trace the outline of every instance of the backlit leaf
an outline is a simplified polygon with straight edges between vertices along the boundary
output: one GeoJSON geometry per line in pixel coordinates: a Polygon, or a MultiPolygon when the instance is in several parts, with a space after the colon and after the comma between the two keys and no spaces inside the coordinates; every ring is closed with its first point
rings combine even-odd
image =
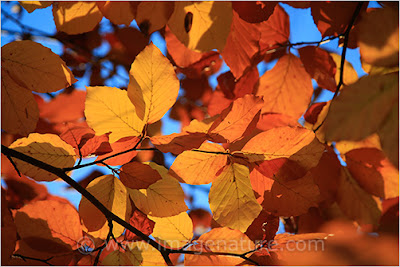
{"type": "Polygon", "coordinates": [[[19,134],[25,136],[34,131],[36,127],[39,117],[39,110],[36,102],[33,96],[33,94],[15,82],[2,67],[1,84],[1,122],[1,126],[4,131],[14,134],[19,134]]]}
{"type": "Polygon", "coordinates": [[[124,24],[127,26],[129,26],[135,16],[130,7],[130,3],[129,2],[117,1],[97,1],[97,5],[103,15],[108,19],[114,24],[124,24]]]}
{"type": "MultiPolygon", "coordinates": [[[[63,141],[59,136],[52,134],[43,134],[33,133],[28,136],[29,137],[18,139],[8,147],[10,148],[44,162],[58,168],[68,168],[74,166],[76,158],[74,150],[71,146],[63,141]]],[[[24,174],[38,181],[52,181],[59,178],[58,176],[43,169],[17,159],[14,159],[16,165],[19,171],[24,174]]]]}
{"type": "Polygon", "coordinates": [[[154,136],[150,138],[151,142],[156,148],[165,153],[170,152],[176,155],[180,154],[186,150],[189,150],[194,148],[198,148],[206,139],[206,133],[187,133],[183,132],[181,133],[175,133],[168,135],[164,135],[154,136]]]}
{"type": "Polygon", "coordinates": [[[230,32],[226,41],[226,44],[221,53],[223,58],[233,74],[237,79],[241,77],[245,69],[251,65],[253,56],[259,51],[259,42],[261,35],[257,27],[256,26],[241,19],[236,11],[232,11],[233,13],[232,23],[230,32]]]}
{"type": "MultiPolygon", "coordinates": [[[[255,248],[255,244],[244,234],[237,230],[233,230],[224,226],[223,228],[215,228],[199,237],[196,241],[200,245],[196,247],[190,247],[190,250],[198,252],[205,252],[209,251],[241,254],[252,250],[255,248]]],[[[240,264],[244,260],[238,257],[226,256],[218,256],[196,255],[186,254],[184,264],[191,266],[205,265],[208,266],[231,266],[240,264]]]]}
{"type": "Polygon", "coordinates": [[[346,161],[348,169],[352,176],[366,192],[385,199],[399,196],[399,172],[397,168],[393,166],[380,150],[373,148],[363,148],[352,150],[346,153],[346,161]]]}
{"type": "MultiPolygon", "coordinates": [[[[134,227],[142,232],[146,235],[148,235],[152,234],[155,224],[155,222],[151,220],[144,214],[139,210],[136,209],[130,219],[129,223],[134,227]]],[[[136,235],[128,230],[126,230],[125,235],[126,240],[133,241],[137,240],[141,240],[141,238],[136,235]]]]}
{"type": "Polygon", "coordinates": [[[217,144],[209,143],[203,143],[199,148],[200,151],[193,150],[191,151],[185,151],[177,156],[169,171],[170,174],[181,179],[186,183],[191,184],[207,184],[215,180],[217,174],[226,164],[228,159],[227,155],[223,154],[226,151],[223,147],[217,144]]]}
{"type": "MultiPolygon", "coordinates": [[[[346,86],[347,85],[354,83],[358,80],[358,75],[352,64],[346,60],[345,60],[344,64],[343,75],[343,82],[346,86]]],[[[339,83],[340,78],[341,60],[341,56],[335,53],[330,53],[330,55],[336,64],[336,72],[335,77],[336,83],[339,83]]]]}
{"type": "Polygon", "coordinates": [[[264,103],[262,99],[258,97],[251,95],[245,95],[244,97],[236,99],[233,103],[230,109],[226,109],[213,123],[209,130],[209,135],[218,142],[224,143],[225,139],[229,142],[233,142],[242,137],[247,128],[253,120],[258,114],[262,107],[264,103]]]}
{"type": "Polygon", "coordinates": [[[122,165],[131,161],[138,153],[138,152],[134,150],[125,153],[121,153],[127,151],[134,148],[134,147],[138,147],[138,144],[140,140],[138,137],[124,137],[126,138],[122,138],[116,142],[111,144],[111,147],[112,151],[108,153],[101,155],[96,159],[99,160],[103,160],[106,164],[114,166],[121,165],[122,165]],[[113,155],[118,155],[116,156],[113,155]]]}
{"type": "Polygon", "coordinates": [[[24,7],[29,13],[32,13],[34,10],[39,9],[45,8],[49,6],[54,2],[52,1],[19,1],[19,2],[23,8],[24,7]]]}
{"type": "Polygon", "coordinates": [[[97,135],[111,132],[109,138],[111,143],[115,142],[124,137],[133,136],[140,136],[144,126],[144,122],[140,119],[136,113],[135,107],[131,102],[126,91],[110,87],[100,86],[102,87],[87,87],[87,92],[85,106],[85,114],[87,122],[92,129],[94,129],[97,135]]]}
{"type": "Polygon", "coordinates": [[[336,90],[335,74],[337,70],[336,69],[336,65],[334,61],[328,52],[318,47],[312,46],[308,46],[299,49],[300,58],[303,63],[306,70],[310,75],[314,79],[315,79],[320,87],[327,89],[333,92],[336,90]]]}
{"type": "Polygon", "coordinates": [[[313,93],[313,89],[310,76],[305,70],[300,59],[292,54],[288,54],[280,58],[272,70],[267,71],[260,79],[260,84],[257,93],[258,96],[263,96],[264,102],[262,113],[270,112],[286,114],[293,117],[298,118],[304,113],[308,106],[313,93]]]}
{"type": "Polygon", "coordinates": [[[243,154],[252,162],[257,161],[270,160],[278,158],[288,158],[295,161],[304,167],[309,168],[316,166],[324,150],[324,146],[315,139],[315,134],[311,131],[304,128],[296,127],[295,128],[289,127],[281,127],[277,128],[274,128],[259,134],[252,138],[242,149],[243,154]]]}
{"type": "MultiPolygon", "coordinates": [[[[131,209],[132,209],[127,191],[121,181],[112,175],[104,175],[93,180],[86,188],[86,190],[96,197],[101,203],[113,213],[127,221],[128,221],[131,214],[131,209]]],[[[106,238],[109,231],[108,223],[105,216],[88,200],[84,197],[82,197],[79,207],[79,213],[85,227],[92,236],[104,239],[106,238]]],[[[118,224],[114,223],[113,228],[113,233],[116,237],[122,234],[125,228],[118,224]]]]}
{"type": "Polygon", "coordinates": [[[205,52],[214,49],[223,50],[229,33],[232,20],[232,6],[230,2],[182,2],[175,2],[175,9],[168,23],[169,28],[184,45],[193,50],[205,52]]]}
{"type": "Polygon", "coordinates": [[[261,23],[259,27],[261,32],[260,46],[260,50],[265,51],[277,46],[278,44],[282,44],[288,41],[290,33],[290,29],[289,16],[280,5],[276,5],[272,14],[267,21],[261,23]]]}
{"type": "Polygon", "coordinates": [[[48,48],[38,43],[27,40],[24,41],[12,42],[3,46],[1,50],[2,54],[2,68],[6,70],[14,81],[28,90],[43,93],[53,92],[68,87],[77,81],[73,76],[71,72],[64,62],[59,56],[55,54],[48,48]]]}
{"type": "Polygon", "coordinates": [[[126,246],[126,250],[116,250],[112,252],[105,257],[102,262],[103,265],[120,266],[166,266],[165,262],[160,252],[156,249],[147,243],[142,241],[136,242],[130,242],[123,245],[126,246]]]}
{"type": "Polygon", "coordinates": [[[339,188],[337,194],[337,202],[339,206],[343,213],[351,219],[356,221],[360,224],[372,224],[377,225],[381,214],[381,206],[380,202],[378,198],[372,196],[363,190],[357,183],[351,175],[348,170],[343,167],[340,178],[339,188]]]}
{"type": "Polygon", "coordinates": [[[192,221],[189,216],[185,211],[175,216],[166,217],[162,218],[149,216],[149,218],[155,222],[155,226],[152,235],[156,240],[162,244],[172,248],[181,248],[189,242],[193,236],[193,226],[192,221]]]}
{"type": "Polygon", "coordinates": [[[388,67],[398,65],[399,49],[399,13],[398,8],[384,7],[385,8],[376,9],[369,12],[363,16],[360,22],[360,28],[358,36],[358,44],[360,47],[360,53],[363,61],[367,63],[379,66],[386,66],[388,67]]]}
{"type": "Polygon", "coordinates": [[[6,195],[5,191],[2,187],[1,190],[1,244],[2,248],[1,255],[1,264],[6,265],[9,260],[15,249],[16,244],[17,240],[17,235],[16,226],[13,219],[11,212],[8,207],[8,203],[6,199],[6,195]]]}
{"type": "Polygon", "coordinates": [[[274,10],[274,8],[277,2],[271,1],[233,1],[232,4],[233,9],[237,12],[241,19],[250,23],[259,23],[265,21],[270,17],[274,10]]]}
{"type": "Polygon", "coordinates": [[[382,148],[386,155],[392,163],[398,168],[399,166],[399,137],[398,139],[399,133],[399,110],[398,99],[397,102],[392,109],[387,119],[383,124],[381,129],[378,129],[378,135],[379,135],[382,148]]]}
{"type": "Polygon", "coordinates": [[[62,203],[55,200],[41,200],[27,205],[17,211],[14,217],[18,234],[23,241],[30,247],[37,250],[51,251],[55,253],[66,252],[76,249],[80,246],[80,242],[82,238],[82,227],[80,221],[79,214],[71,204],[62,203]]]}
{"type": "Polygon", "coordinates": [[[146,189],[142,189],[138,190],[134,189],[128,189],[129,194],[135,205],[135,206],[145,214],[157,217],[168,217],[176,215],[188,209],[184,201],[185,195],[178,181],[170,176],[165,168],[154,163],[150,163],[150,166],[154,169],[158,171],[162,178],[162,179],[152,184],[146,189]]]}
{"type": "Polygon", "coordinates": [[[139,117],[146,123],[153,123],[161,119],[164,115],[172,106],[175,102],[179,91],[179,80],[178,80],[173,67],[167,58],[163,56],[159,49],[152,43],[151,43],[137,56],[130,69],[130,82],[128,86],[128,96],[136,108],[136,111],[139,117]]]}
{"type": "Polygon", "coordinates": [[[209,195],[210,208],[213,214],[213,217],[220,225],[236,229],[242,232],[245,232],[252,222],[259,214],[262,210],[261,206],[257,202],[252,189],[249,177],[249,171],[247,167],[239,164],[233,163],[235,164],[227,166],[212,184],[209,195]]]}
{"type": "Polygon", "coordinates": [[[265,210],[276,216],[297,216],[306,213],[310,207],[317,206],[319,198],[319,191],[318,186],[314,183],[313,178],[308,172],[304,177],[297,179],[285,179],[282,177],[268,177],[261,173],[259,168],[256,168],[251,171],[250,177],[252,186],[257,189],[257,193],[262,194],[263,200],[262,205],[265,210]]]}
{"type": "Polygon", "coordinates": [[[168,21],[174,10],[174,2],[149,2],[143,1],[138,4],[137,9],[136,21],[140,29],[145,35],[149,35],[154,32],[161,29],[165,26],[168,21]]]}
{"type": "Polygon", "coordinates": [[[57,30],[64,32],[68,34],[78,34],[88,32],[94,29],[97,25],[102,19],[103,15],[97,6],[96,2],[89,2],[82,1],[78,2],[57,2],[57,5],[53,5],[53,12],[54,20],[57,30]]]}
{"type": "Polygon", "coordinates": [[[144,189],[148,188],[152,184],[153,184],[162,178],[159,173],[155,170],[149,165],[138,162],[130,162],[123,165],[120,171],[120,178],[123,184],[127,187],[133,189],[144,189]]]}
{"type": "Polygon", "coordinates": [[[351,140],[360,140],[368,136],[377,131],[388,117],[395,104],[398,100],[398,74],[387,74],[385,75],[365,76],[355,83],[343,88],[340,95],[332,101],[325,123],[326,139],[330,141],[351,140]]]}

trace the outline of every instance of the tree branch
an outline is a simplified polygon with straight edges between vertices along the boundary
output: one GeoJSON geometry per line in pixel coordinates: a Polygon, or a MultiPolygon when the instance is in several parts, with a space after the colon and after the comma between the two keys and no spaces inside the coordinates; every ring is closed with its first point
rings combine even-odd
{"type": "Polygon", "coordinates": [[[12,257],[20,258],[21,259],[25,261],[26,263],[26,260],[31,260],[41,262],[47,264],[49,266],[55,266],[52,264],[48,262],[54,257],[51,257],[47,259],[41,259],[25,256],[24,256],[20,254],[13,254],[12,257]]]}

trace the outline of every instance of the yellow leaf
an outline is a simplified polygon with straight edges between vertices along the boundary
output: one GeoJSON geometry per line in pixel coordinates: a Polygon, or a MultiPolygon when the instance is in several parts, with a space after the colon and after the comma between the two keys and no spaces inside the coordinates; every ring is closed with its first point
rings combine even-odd
{"type": "Polygon", "coordinates": [[[138,190],[134,189],[127,189],[136,207],[145,214],[157,217],[167,217],[177,215],[187,210],[188,209],[184,201],[185,195],[178,181],[167,174],[168,170],[163,167],[154,163],[149,164],[153,169],[157,170],[163,179],[159,180],[151,185],[146,189],[142,189],[138,190]]]}
{"type": "Polygon", "coordinates": [[[342,166],[342,170],[340,178],[340,182],[337,194],[337,202],[340,208],[345,215],[351,219],[357,221],[360,225],[367,224],[371,224],[378,225],[381,214],[382,207],[379,199],[365,192],[357,183],[346,168],[342,166]]]}
{"type": "Polygon", "coordinates": [[[332,101],[328,114],[325,121],[325,134],[326,140],[331,141],[351,140],[355,141],[363,139],[375,132],[382,127],[382,123],[386,120],[393,108],[394,104],[398,102],[398,74],[387,74],[383,75],[375,75],[365,76],[359,79],[356,83],[343,87],[339,96],[332,101]]]}
{"type": "Polygon", "coordinates": [[[48,48],[32,41],[26,40],[24,41],[17,41],[6,44],[2,48],[2,68],[6,70],[15,82],[30,91],[45,93],[54,92],[69,86],[77,81],[73,76],[72,73],[61,58],[55,54],[48,48]]]}
{"type": "Polygon", "coordinates": [[[137,115],[134,106],[129,99],[126,91],[115,88],[102,86],[104,87],[87,87],[87,92],[85,106],[85,116],[90,127],[95,130],[96,134],[100,135],[111,132],[109,139],[111,143],[115,142],[124,137],[133,136],[140,136],[144,127],[144,123],[137,115]]]}
{"type": "Polygon", "coordinates": [[[370,64],[380,66],[386,66],[386,67],[398,65],[399,51],[399,13],[398,8],[384,7],[367,12],[362,18],[359,24],[358,40],[358,44],[360,48],[360,52],[362,60],[370,64]]]}
{"type": "MultiPolygon", "coordinates": [[[[58,168],[68,168],[74,166],[76,157],[73,147],[62,140],[59,136],[52,134],[43,134],[33,133],[28,136],[29,137],[18,139],[8,147],[58,168]]],[[[13,159],[19,171],[23,174],[28,176],[37,181],[52,181],[59,178],[59,177],[43,169],[17,159],[13,159]]]]}
{"type": "Polygon", "coordinates": [[[28,12],[28,13],[32,13],[34,10],[48,7],[49,6],[54,2],[52,1],[19,1],[19,2],[23,8],[24,7],[28,12]]]}
{"type": "Polygon", "coordinates": [[[131,9],[131,4],[130,2],[118,1],[97,1],[97,5],[100,10],[104,16],[108,19],[114,24],[124,24],[127,26],[129,26],[134,18],[135,14],[134,15],[131,9]]]}
{"type": "Polygon", "coordinates": [[[215,49],[222,51],[225,46],[226,41],[229,34],[233,15],[231,2],[215,2],[211,1],[205,2],[183,2],[180,1],[175,3],[175,10],[168,22],[168,26],[170,29],[182,43],[190,49],[201,52],[209,51],[215,49]]]}
{"type": "Polygon", "coordinates": [[[209,201],[211,210],[213,214],[213,218],[221,225],[236,229],[244,233],[257,216],[258,216],[262,209],[261,205],[256,200],[249,178],[249,170],[246,166],[234,163],[233,165],[228,166],[212,184],[209,195],[209,201]]]}
{"type": "Polygon", "coordinates": [[[339,151],[341,155],[343,155],[350,151],[354,149],[365,148],[376,148],[380,150],[381,150],[380,140],[378,134],[375,133],[362,140],[358,141],[340,141],[335,143],[335,148],[339,151]]]}
{"type": "Polygon", "coordinates": [[[209,131],[210,136],[215,140],[222,143],[227,141],[231,143],[241,138],[250,124],[257,115],[261,109],[264,103],[262,99],[258,97],[251,95],[244,95],[246,96],[237,99],[233,102],[231,108],[224,110],[220,116],[218,117],[210,128],[209,131]]]}
{"type": "Polygon", "coordinates": [[[181,130],[190,133],[207,133],[211,126],[217,118],[220,115],[215,115],[215,116],[208,118],[203,119],[205,120],[199,121],[196,119],[192,120],[189,125],[186,126],[181,130]]]}
{"type": "MultiPolygon", "coordinates": [[[[347,85],[354,83],[358,80],[358,75],[351,63],[350,63],[346,60],[345,59],[343,74],[343,82],[346,86],[347,85]]],[[[335,53],[330,53],[331,56],[336,64],[337,69],[336,70],[335,76],[336,84],[340,83],[339,82],[340,76],[341,56],[335,53]]]]}
{"type": "Polygon", "coordinates": [[[87,2],[83,1],[75,2],[64,2],[60,1],[53,5],[53,14],[56,27],[58,31],[64,32],[68,34],[79,34],[91,31],[96,27],[98,23],[102,20],[103,16],[97,6],[96,2],[87,2]]]}
{"type": "Polygon", "coordinates": [[[147,243],[143,241],[136,242],[132,242],[123,244],[126,249],[125,251],[116,250],[107,255],[102,262],[102,265],[119,266],[165,266],[166,264],[160,252],[156,249],[147,243]]]}
{"type": "MultiPolygon", "coordinates": [[[[118,216],[128,222],[130,218],[132,209],[127,191],[125,187],[120,180],[112,175],[104,175],[93,180],[86,188],[86,190],[96,197],[104,206],[118,216]]],[[[82,197],[79,207],[79,211],[83,224],[92,236],[104,239],[106,238],[109,231],[108,223],[104,215],[90,202],[84,197],[82,197]]],[[[122,234],[125,228],[117,223],[113,223],[113,234],[117,237],[122,234]]]]}
{"type": "MultiPolygon", "coordinates": [[[[244,234],[237,230],[233,230],[226,227],[221,228],[213,228],[211,231],[200,236],[196,241],[199,245],[200,249],[196,249],[196,247],[192,247],[189,249],[198,252],[202,251],[204,252],[209,251],[204,248],[204,245],[213,252],[232,253],[241,254],[255,249],[255,244],[244,234]]],[[[225,256],[215,256],[197,255],[185,254],[185,265],[194,266],[230,266],[242,264],[243,259],[239,257],[225,256]]],[[[250,256],[251,254],[246,255],[250,256]]]]}
{"type": "Polygon", "coordinates": [[[145,35],[149,35],[154,32],[161,29],[165,26],[174,10],[174,2],[149,2],[143,1],[138,4],[137,11],[136,21],[138,25],[141,30],[145,35]]]}
{"type": "Polygon", "coordinates": [[[297,119],[305,112],[310,102],[313,91],[311,78],[304,68],[300,59],[292,54],[288,54],[280,58],[272,70],[267,71],[264,75],[260,77],[260,82],[257,93],[258,96],[263,96],[264,102],[262,113],[271,112],[276,113],[280,113],[291,116],[297,119]]]}
{"type": "Polygon", "coordinates": [[[221,170],[226,164],[228,159],[227,155],[220,153],[225,153],[225,149],[221,146],[217,144],[211,143],[203,143],[198,150],[214,152],[218,153],[210,153],[200,152],[195,150],[189,151],[185,151],[177,156],[169,171],[170,174],[177,177],[182,179],[185,183],[198,185],[201,184],[208,184],[214,180],[219,170],[221,170]]]}
{"type": "Polygon", "coordinates": [[[149,219],[155,222],[155,226],[153,230],[152,235],[156,240],[162,244],[172,248],[181,248],[189,242],[193,236],[193,224],[191,219],[185,211],[175,216],[160,218],[158,217],[148,216],[149,219]]]}
{"type": "Polygon", "coordinates": [[[34,131],[39,117],[39,109],[32,93],[20,86],[5,72],[3,67],[1,78],[1,126],[4,131],[13,134],[19,134],[25,136],[34,131]]]}
{"type": "Polygon", "coordinates": [[[137,56],[130,69],[130,82],[128,86],[128,96],[136,108],[137,113],[140,118],[147,123],[153,123],[161,119],[164,115],[172,106],[175,102],[178,95],[180,85],[173,67],[167,58],[163,56],[160,50],[152,43],[151,43],[137,56]]]}
{"type": "Polygon", "coordinates": [[[307,129],[298,127],[293,128],[291,127],[281,127],[277,128],[274,128],[259,134],[254,137],[243,147],[242,151],[247,158],[252,162],[259,161],[270,160],[278,158],[288,158],[295,161],[307,169],[311,168],[317,165],[320,158],[325,148],[319,141],[315,139],[315,134],[311,131],[307,129]]]}

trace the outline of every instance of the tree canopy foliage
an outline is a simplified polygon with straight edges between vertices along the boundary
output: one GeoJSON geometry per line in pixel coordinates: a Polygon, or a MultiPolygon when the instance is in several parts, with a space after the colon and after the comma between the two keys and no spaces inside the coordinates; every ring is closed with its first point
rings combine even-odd
{"type": "Polygon", "coordinates": [[[368,2],[179,2],[62,2],[20,1],[20,5],[30,13],[42,8],[51,8],[57,33],[49,35],[21,23],[15,15],[2,10],[4,18],[15,21],[23,31],[22,39],[2,45],[1,68],[2,179],[2,265],[9,265],[237,265],[398,265],[399,129],[399,25],[398,2],[380,2],[381,8],[368,8],[368,2]],[[287,4],[295,8],[308,8],[323,39],[313,42],[290,43],[289,16],[282,6],[287,4]],[[208,198],[211,213],[201,209],[189,209],[182,183],[195,186],[212,183],[208,198]],[[83,196],[77,209],[65,199],[48,193],[41,181],[49,182],[61,179],[83,196]],[[161,120],[169,110],[170,117],[181,123],[181,132],[165,135],[161,133],[161,120]],[[346,50],[358,48],[362,66],[367,75],[359,77],[346,58],[346,50]],[[35,40],[35,35],[56,40],[64,47],[59,56],[35,40]],[[108,167],[109,173],[94,171],[80,182],[75,181],[73,173],[96,165],[108,167]],[[121,88],[107,86],[123,69],[130,75],[121,88]],[[156,31],[166,40],[167,56],[149,39],[156,31]],[[209,77],[219,71],[224,62],[230,70],[219,75],[216,89],[209,84],[209,77]],[[324,49],[324,44],[335,39],[342,48],[340,55],[324,49]],[[111,47],[105,56],[96,55],[95,50],[105,42],[111,47]],[[99,31],[99,23],[105,18],[112,25],[107,33],[99,31]],[[263,62],[277,63],[260,75],[257,65],[263,62]],[[74,84],[85,76],[90,78],[87,88],[75,88],[74,84]],[[316,100],[325,91],[333,92],[330,100],[322,102],[316,100]],[[171,166],[165,165],[164,156],[168,152],[176,157],[171,166]],[[287,233],[276,234],[280,220],[287,233]],[[130,26],[134,19],[139,28],[130,26]]]}

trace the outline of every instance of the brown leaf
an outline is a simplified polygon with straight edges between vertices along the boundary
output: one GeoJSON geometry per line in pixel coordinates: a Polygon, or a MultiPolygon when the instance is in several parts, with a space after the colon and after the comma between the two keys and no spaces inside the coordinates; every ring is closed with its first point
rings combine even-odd
{"type": "Polygon", "coordinates": [[[336,90],[336,83],[335,78],[336,68],[336,64],[328,52],[319,47],[311,46],[307,46],[299,49],[300,58],[304,65],[305,69],[310,75],[314,79],[316,80],[319,86],[330,91],[335,92],[336,90]]]}
{"type": "Polygon", "coordinates": [[[277,5],[277,2],[271,1],[256,1],[252,2],[248,1],[233,1],[232,4],[233,9],[237,12],[241,19],[250,23],[259,23],[265,21],[270,17],[274,10],[275,5],[277,5]]]}
{"type": "Polygon", "coordinates": [[[159,173],[148,165],[142,163],[136,162],[131,162],[123,165],[120,171],[120,179],[123,184],[127,187],[133,189],[146,189],[152,184],[161,179],[161,177],[159,173]]]}
{"type": "Polygon", "coordinates": [[[155,136],[150,138],[153,145],[158,149],[164,153],[171,152],[172,154],[179,155],[184,151],[199,147],[206,139],[205,133],[188,133],[182,132],[184,133],[174,133],[169,135],[161,136],[155,136]]]}

